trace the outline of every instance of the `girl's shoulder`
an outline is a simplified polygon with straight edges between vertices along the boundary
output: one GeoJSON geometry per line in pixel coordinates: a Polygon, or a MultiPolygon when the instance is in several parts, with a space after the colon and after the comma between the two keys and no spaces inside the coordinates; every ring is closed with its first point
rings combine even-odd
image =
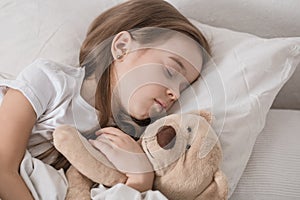
{"type": "Polygon", "coordinates": [[[82,77],[82,76],[84,73],[84,68],[78,67],[73,66],[65,64],[42,58],[38,58],[40,59],[37,59],[31,64],[27,67],[25,68],[23,72],[25,72],[35,75],[33,74],[38,75],[38,73],[42,73],[47,75],[50,76],[70,76],[76,78],[82,77]]]}

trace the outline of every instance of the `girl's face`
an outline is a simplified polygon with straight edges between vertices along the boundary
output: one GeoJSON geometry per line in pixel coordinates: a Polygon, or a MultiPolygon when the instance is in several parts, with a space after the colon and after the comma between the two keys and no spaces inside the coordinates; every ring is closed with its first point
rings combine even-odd
{"type": "MultiPolygon", "coordinates": [[[[193,40],[182,34],[176,33],[166,41],[161,41],[161,43],[152,48],[149,47],[145,48],[140,47],[132,41],[123,38],[123,45],[118,46],[126,46],[124,42],[128,41],[127,48],[131,41],[131,50],[122,59],[114,61],[114,69],[116,73],[115,82],[113,87],[118,96],[120,99],[121,104],[130,115],[135,118],[140,120],[152,117],[156,117],[161,115],[170,109],[170,108],[179,97],[181,92],[199,77],[199,73],[201,69],[202,63],[201,51],[199,45],[193,40]]],[[[116,46],[118,41],[115,41],[116,46]]]]}

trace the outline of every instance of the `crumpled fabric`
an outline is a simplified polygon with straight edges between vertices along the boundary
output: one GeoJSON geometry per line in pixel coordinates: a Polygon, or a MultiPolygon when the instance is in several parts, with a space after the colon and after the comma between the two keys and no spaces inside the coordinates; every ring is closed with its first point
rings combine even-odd
{"type": "Polygon", "coordinates": [[[27,150],[26,152],[20,166],[20,174],[27,186],[31,192],[35,200],[64,200],[66,196],[68,185],[68,183],[65,175],[63,169],[57,170],[51,166],[42,162],[42,161],[31,156],[31,155],[27,150]]]}
{"type": "Polygon", "coordinates": [[[124,184],[120,183],[110,188],[107,188],[100,184],[97,188],[93,188],[91,191],[91,196],[92,200],[117,200],[121,199],[128,200],[167,200],[167,199],[162,193],[157,190],[155,191],[151,190],[141,193],[138,191],[124,184]]]}

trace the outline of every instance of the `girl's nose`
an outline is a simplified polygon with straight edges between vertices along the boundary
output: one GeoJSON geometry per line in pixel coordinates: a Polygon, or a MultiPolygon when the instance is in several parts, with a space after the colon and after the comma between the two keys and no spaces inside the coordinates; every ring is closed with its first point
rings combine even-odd
{"type": "Polygon", "coordinates": [[[169,88],[167,90],[167,94],[170,99],[174,101],[178,100],[179,96],[180,98],[180,93],[179,89],[176,89],[176,91],[169,88]]]}

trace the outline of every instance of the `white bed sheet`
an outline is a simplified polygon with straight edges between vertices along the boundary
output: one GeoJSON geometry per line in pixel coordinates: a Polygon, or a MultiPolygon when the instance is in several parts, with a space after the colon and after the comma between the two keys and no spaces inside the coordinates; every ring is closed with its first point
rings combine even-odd
{"type": "Polygon", "coordinates": [[[293,200],[300,199],[300,110],[279,110],[271,109],[268,114],[265,127],[257,139],[255,146],[246,168],[230,200],[280,200],[278,199],[293,200]]]}
{"type": "MultiPolygon", "coordinates": [[[[52,167],[35,158],[32,157],[30,153],[27,150],[22,161],[20,168],[20,172],[21,176],[32,194],[35,200],[64,200],[67,192],[68,186],[67,180],[63,170],[56,170],[52,167]]],[[[117,200],[121,199],[126,200],[168,200],[162,193],[157,190],[151,190],[141,193],[136,190],[125,185],[120,183],[110,188],[107,188],[102,185],[97,186],[99,187],[91,189],[91,200],[117,200]]]]}

